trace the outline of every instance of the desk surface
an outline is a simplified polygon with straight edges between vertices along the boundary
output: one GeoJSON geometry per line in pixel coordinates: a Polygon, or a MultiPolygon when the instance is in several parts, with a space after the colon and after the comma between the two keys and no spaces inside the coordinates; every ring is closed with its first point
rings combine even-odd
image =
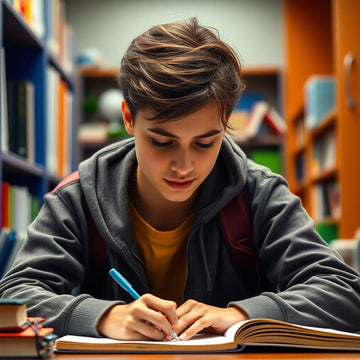
{"type": "Polygon", "coordinates": [[[274,353],[256,352],[244,353],[216,354],[90,354],[56,354],[50,359],[55,360],[135,360],[199,360],[220,360],[256,360],[260,359],[293,360],[302,360],[306,357],[306,360],[333,360],[360,359],[360,352],[356,353],[332,352],[319,353],[313,352],[288,352],[274,353]]]}

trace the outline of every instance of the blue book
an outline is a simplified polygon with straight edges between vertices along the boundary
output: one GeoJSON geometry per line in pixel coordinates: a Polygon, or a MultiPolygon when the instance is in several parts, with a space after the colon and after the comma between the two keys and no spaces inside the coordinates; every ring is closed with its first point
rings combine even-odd
{"type": "Polygon", "coordinates": [[[335,106],[335,80],[333,76],[328,76],[314,75],[309,78],[306,82],[304,87],[305,93],[305,100],[306,126],[308,129],[312,129],[316,127],[321,121],[335,106]]]}
{"type": "Polygon", "coordinates": [[[261,93],[253,92],[245,92],[241,97],[237,104],[236,105],[234,111],[244,111],[250,113],[253,106],[256,103],[263,100],[263,96],[261,93]]]}
{"type": "Polygon", "coordinates": [[[11,257],[14,248],[16,243],[16,233],[17,232],[13,231],[8,232],[3,229],[1,235],[1,237],[6,237],[0,252],[0,278],[4,275],[6,268],[7,270],[7,265],[11,257]]]}

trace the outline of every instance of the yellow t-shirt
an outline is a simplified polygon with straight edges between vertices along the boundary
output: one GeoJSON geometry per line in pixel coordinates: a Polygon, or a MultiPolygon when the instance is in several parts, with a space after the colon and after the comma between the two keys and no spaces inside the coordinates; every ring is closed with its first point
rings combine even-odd
{"type": "Polygon", "coordinates": [[[150,293],[161,298],[175,301],[179,307],[183,302],[183,294],[186,277],[186,240],[191,229],[193,216],[189,216],[178,228],[170,231],[158,231],[146,222],[139,214],[129,200],[130,206],[130,216],[133,235],[137,244],[139,253],[142,260],[144,262],[150,288],[150,293]]]}

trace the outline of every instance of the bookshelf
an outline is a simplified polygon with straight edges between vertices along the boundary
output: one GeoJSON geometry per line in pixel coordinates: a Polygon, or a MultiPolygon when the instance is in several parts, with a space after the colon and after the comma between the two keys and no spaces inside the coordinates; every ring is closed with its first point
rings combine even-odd
{"type": "Polygon", "coordinates": [[[98,110],[98,102],[101,95],[104,91],[113,88],[119,88],[116,80],[116,76],[118,69],[114,67],[90,66],[82,66],[78,68],[77,115],[78,121],[77,144],[77,161],[78,163],[90,156],[102,147],[120,139],[116,138],[108,138],[106,132],[107,132],[108,124],[101,116],[98,110]]]}
{"type": "Polygon", "coordinates": [[[63,3],[59,0],[38,0],[24,3],[17,9],[11,0],[0,0],[0,10],[1,58],[0,71],[1,137],[0,172],[2,184],[9,184],[14,192],[10,195],[3,192],[3,186],[0,195],[2,227],[16,228],[14,222],[4,224],[4,218],[16,218],[19,213],[29,216],[24,227],[36,216],[36,211],[31,213],[27,208],[36,200],[38,209],[42,202],[43,196],[55,186],[66,174],[74,169],[73,151],[74,141],[71,134],[74,129],[73,97],[75,92],[73,73],[73,34],[71,28],[65,21],[63,3]],[[24,153],[14,151],[14,138],[20,137],[20,132],[24,138],[20,141],[26,149],[24,153]],[[15,198],[15,192],[19,188],[24,195],[20,203],[15,198]],[[21,117],[22,122],[15,134],[10,131],[21,117]],[[25,83],[24,97],[20,97],[18,90],[25,83]],[[5,209],[3,204],[10,201],[13,209],[5,209]],[[50,72],[58,82],[51,82],[50,72]],[[27,209],[21,212],[18,207],[27,209]],[[27,6],[33,6],[29,12],[27,6]],[[12,200],[7,198],[13,196],[12,200]]]}
{"type": "Polygon", "coordinates": [[[359,211],[360,205],[360,189],[358,185],[358,178],[360,174],[360,145],[359,141],[360,127],[359,117],[360,93],[357,87],[360,82],[360,73],[357,65],[352,62],[353,57],[360,59],[360,27],[357,16],[360,12],[360,2],[348,0],[320,0],[316,1],[306,0],[300,2],[296,0],[286,0],[284,5],[286,45],[286,59],[284,89],[284,107],[288,130],[285,142],[285,154],[286,176],[292,191],[300,197],[304,206],[313,218],[320,233],[327,241],[336,238],[352,238],[360,225],[359,211]],[[331,76],[335,79],[335,98],[334,105],[320,120],[315,126],[307,126],[307,100],[304,87],[309,78],[314,75],[331,76]],[[347,100],[347,95],[352,98],[353,104],[347,100]]]}
{"type": "MultiPolygon", "coordinates": [[[[246,84],[246,88],[243,95],[252,94],[259,97],[280,113],[282,109],[282,71],[277,67],[244,67],[243,72],[244,80],[246,84]]],[[[284,168],[284,160],[283,147],[284,137],[270,133],[262,134],[250,139],[240,140],[236,141],[246,153],[249,158],[262,165],[268,166],[275,172],[283,174],[284,168]]]]}

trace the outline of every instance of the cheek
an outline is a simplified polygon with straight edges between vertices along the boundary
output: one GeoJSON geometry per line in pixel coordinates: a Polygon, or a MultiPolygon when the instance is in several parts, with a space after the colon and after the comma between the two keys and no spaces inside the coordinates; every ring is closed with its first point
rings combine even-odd
{"type": "Polygon", "coordinates": [[[212,170],[216,162],[218,155],[219,151],[220,150],[216,148],[211,150],[213,151],[209,151],[205,153],[199,154],[196,158],[195,165],[196,169],[199,173],[201,172],[204,178],[207,177],[212,170]]]}
{"type": "Polygon", "coordinates": [[[146,145],[146,142],[139,143],[140,144],[136,144],[136,149],[137,159],[139,164],[143,170],[147,170],[148,173],[153,173],[167,167],[169,162],[168,157],[170,156],[166,152],[160,153],[157,149],[150,145],[146,145]]]}

